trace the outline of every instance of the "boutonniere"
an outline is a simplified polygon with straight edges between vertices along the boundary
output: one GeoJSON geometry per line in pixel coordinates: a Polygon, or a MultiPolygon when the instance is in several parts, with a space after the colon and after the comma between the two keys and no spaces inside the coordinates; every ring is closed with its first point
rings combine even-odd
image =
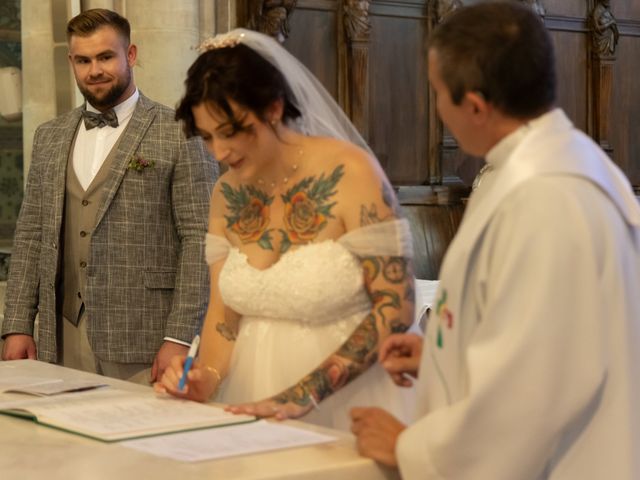
{"type": "Polygon", "coordinates": [[[147,160],[140,155],[132,156],[127,168],[131,170],[135,170],[139,172],[147,168],[153,167],[155,165],[155,161],[151,160],[147,160]]]}

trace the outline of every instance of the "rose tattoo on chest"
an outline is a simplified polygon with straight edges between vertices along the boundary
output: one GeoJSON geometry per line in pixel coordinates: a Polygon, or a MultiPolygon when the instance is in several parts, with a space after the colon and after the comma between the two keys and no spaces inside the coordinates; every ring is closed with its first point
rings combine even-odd
{"type": "Polygon", "coordinates": [[[222,183],[222,190],[230,215],[225,215],[228,229],[238,235],[243,244],[256,243],[265,250],[274,250],[273,235],[277,231],[280,235],[279,253],[284,253],[293,245],[311,243],[326,226],[329,218],[335,218],[331,211],[337,202],[331,200],[337,192],[336,186],[344,174],[344,169],[341,164],[329,175],[311,176],[304,178],[280,196],[284,206],[283,228],[268,228],[271,221],[271,206],[275,197],[256,187],[249,185],[242,185],[235,189],[226,183],[222,183]]]}

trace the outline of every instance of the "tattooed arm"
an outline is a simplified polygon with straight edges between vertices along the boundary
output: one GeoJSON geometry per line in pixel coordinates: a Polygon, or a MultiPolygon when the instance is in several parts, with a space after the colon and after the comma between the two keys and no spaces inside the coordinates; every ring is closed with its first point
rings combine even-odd
{"type": "MultiPolygon", "coordinates": [[[[261,416],[275,416],[279,418],[293,418],[302,416],[323,400],[353,380],[376,362],[380,344],[389,334],[407,331],[413,320],[414,298],[413,271],[409,260],[402,257],[381,256],[362,258],[365,287],[371,299],[372,307],[369,313],[341,346],[316,368],[291,387],[269,399],[256,403],[229,407],[232,412],[244,412],[261,416]]],[[[344,177],[336,186],[336,216],[342,220],[347,230],[352,230],[363,226],[396,218],[398,210],[395,197],[384,175],[375,164],[364,159],[360,162],[349,158],[345,165],[344,177]]]]}
{"type": "MultiPolygon", "coordinates": [[[[179,391],[178,385],[182,372],[185,356],[177,356],[172,359],[170,367],[166,369],[161,381],[155,385],[156,391],[169,393],[173,395],[198,401],[207,401],[215,392],[220,383],[227,373],[231,354],[235,344],[240,316],[235,312],[223,304],[218,287],[220,271],[224,262],[224,257],[210,266],[210,291],[208,307],[201,333],[200,351],[198,359],[194,364],[188,375],[188,383],[183,391],[179,391]]],[[[224,237],[226,221],[223,214],[224,208],[224,197],[220,187],[225,185],[222,177],[214,189],[211,201],[209,221],[209,233],[219,236],[224,237]]]]}
{"type": "MultiPolygon", "coordinates": [[[[276,396],[272,400],[286,407],[289,403],[303,407],[305,413],[318,403],[354,379],[376,362],[380,344],[390,333],[403,333],[410,327],[413,316],[414,295],[413,284],[413,276],[410,264],[404,257],[368,257],[362,260],[365,273],[365,281],[372,303],[372,309],[343,345],[317,368],[294,386],[276,396]]],[[[283,418],[290,415],[283,409],[283,418]]]]}

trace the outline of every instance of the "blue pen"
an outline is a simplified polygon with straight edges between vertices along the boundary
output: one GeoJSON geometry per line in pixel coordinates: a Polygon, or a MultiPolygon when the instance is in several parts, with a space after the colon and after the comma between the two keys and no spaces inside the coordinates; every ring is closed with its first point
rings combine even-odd
{"type": "Polygon", "coordinates": [[[191,345],[186,359],[184,364],[182,377],[180,378],[179,385],[179,389],[181,392],[184,388],[187,380],[187,375],[192,366],[194,359],[197,354],[200,341],[200,336],[199,334],[194,337],[191,345]]]}

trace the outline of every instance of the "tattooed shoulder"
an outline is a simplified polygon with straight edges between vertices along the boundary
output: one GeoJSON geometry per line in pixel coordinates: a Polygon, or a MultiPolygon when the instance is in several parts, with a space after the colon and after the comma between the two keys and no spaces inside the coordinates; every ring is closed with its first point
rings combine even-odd
{"type": "Polygon", "coordinates": [[[323,173],[319,176],[308,176],[297,183],[280,197],[285,205],[283,218],[284,228],[279,229],[281,236],[281,253],[285,252],[293,245],[305,244],[313,241],[326,226],[329,218],[335,218],[331,210],[336,204],[334,198],[337,192],[337,185],[344,174],[344,165],[338,165],[328,177],[323,173]]]}
{"type": "Polygon", "coordinates": [[[361,205],[360,210],[360,220],[361,226],[369,225],[382,222],[394,217],[399,218],[403,216],[401,209],[391,186],[387,182],[383,181],[381,187],[381,196],[383,204],[392,212],[385,215],[380,215],[378,212],[378,203],[372,202],[369,206],[365,205],[361,205]]]}

